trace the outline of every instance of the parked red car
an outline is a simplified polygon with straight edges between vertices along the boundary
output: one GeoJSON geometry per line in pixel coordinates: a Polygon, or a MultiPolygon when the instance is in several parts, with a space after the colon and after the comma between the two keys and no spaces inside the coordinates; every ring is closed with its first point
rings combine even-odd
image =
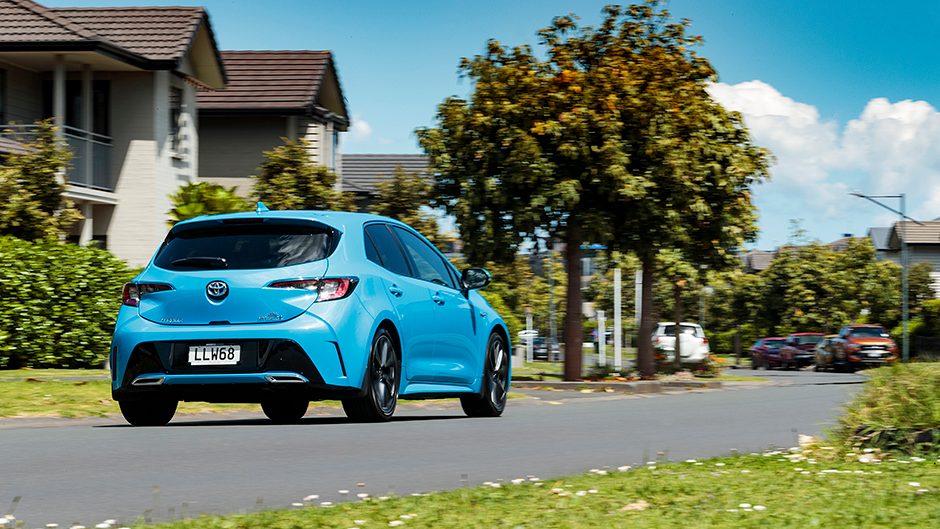
{"type": "Polygon", "coordinates": [[[780,355],[782,367],[789,369],[794,368],[798,369],[813,364],[815,359],[815,351],[816,345],[826,336],[822,333],[810,332],[803,332],[801,333],[793,333],[788,336],[784,345],[780,351],[780,355]]]}
{"type": "Polygon", "coordinates": [[[785,345],[786,339],[782,337],[767,337],[758,339],[749,349],[751,357],[753,369],[758,369],[762,367],[766,369],[770,369],[781,365],[780,350],[785,345]]]}

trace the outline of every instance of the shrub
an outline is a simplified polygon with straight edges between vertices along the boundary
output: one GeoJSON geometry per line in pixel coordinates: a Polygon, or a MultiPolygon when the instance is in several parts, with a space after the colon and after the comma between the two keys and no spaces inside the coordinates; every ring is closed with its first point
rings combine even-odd
{"type": "Polygon", "coordinates": [[[181,221],[204,215],[209,215],[243,211],[247,211],[251,209],[249,202],[236,194],[236,187],[226,188],[220,185],[206,182],[195,182],[184,185],[177,189],[170,197],[173,207],[169,212],[169,221],[171,225],[181,221]]]}
{"type": "Polygon", "coordinates": [[[116,316],[119,308],[122,284],[133,278],[135,272],[107,251],[51,241],[31,242],[3,235],[0,239],[0,320],[0,368],[45,367],[78,368],[99,367],[106,359],[116,316]]]}
{"type": "Polygon", "coordinates": [[[871,448],[908,453],[927,451],[940,452],[940,364],[902,364],[874,370],[862,391],[847,408],[835,436],[852,447],[871,448]]]}

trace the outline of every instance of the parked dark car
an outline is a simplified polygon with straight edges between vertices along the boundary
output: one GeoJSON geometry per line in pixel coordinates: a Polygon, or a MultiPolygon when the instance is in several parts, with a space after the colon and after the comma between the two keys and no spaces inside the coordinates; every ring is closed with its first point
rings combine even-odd
{"type": "Polygon", "coordinates": [[[837,337],[833,339],[830,346],[834,357],[838,360],[844,359],[846,370],[853,371],[863,367],[890,364],[898,360],[898,347],[887,331],[880,325],[866,324],[851,324],[843,326],[837,337]]]}
{"type": "Polygon", "coordinates": [[[824,333],[810,332],[803,332],[801,333],[793,333],[788,336],[784,345],[780,351],[780,355],[782,367],[789,369],[794,368],[798,369],[813,364],[815,360],[815,350],[816,346],[824,337],[824,333]]]}
{"type": "Polygon", "coordinates": [[[826,335],[817,343],[814,352],[815,360],[814,371],[831,370],[844,370],[846,362],[844,356],[838,358],[833,354],[832,345],[832,341],[839,336],[835,334],[826,335]]]}
{"type": "Polygon", "coordinates": [[[781,365],[780,350],[785,343],[786,339],[782,337],[768,337],[758,339],[749,349],[753,368],[758,369],[762,367],[766,369],[770,369],[781,365]]]}

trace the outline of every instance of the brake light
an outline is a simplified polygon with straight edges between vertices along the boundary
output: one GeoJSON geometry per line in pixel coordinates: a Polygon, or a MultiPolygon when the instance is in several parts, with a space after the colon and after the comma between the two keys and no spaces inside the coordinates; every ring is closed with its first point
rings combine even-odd
{"type": "Polygon", "coordinates": [[[141,297],[150,294],[163,291],[173,290],[172,286],[167,284],[149,283],[127,283],[123,286],[122,297],[122,303],[128,306],[137,307],[141,297]]]}
{"type": "Polygon", "coordinates": [[[274,288],[296,289],[312,291],[318,292],[317,302],[329,301],[333,300],[342,299],[349,296],[353,291],[359,280],[355,277],[336,277],[338,278],[305,279],[278,281],[270,284],[269,287],[274,288]]]}
{"type": "Polygon", "coordinates": [[[707,338],[703,338],[702,341],[703,339],[703,344],[707,344],[709,343],[707,338]]]}

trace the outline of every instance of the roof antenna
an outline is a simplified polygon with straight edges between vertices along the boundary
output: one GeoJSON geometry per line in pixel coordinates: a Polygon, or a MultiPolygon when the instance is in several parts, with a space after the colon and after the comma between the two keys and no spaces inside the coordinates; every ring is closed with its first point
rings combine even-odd
{"type": "Polygon", "coordinates": [[[259,201],[257,204],[255,212],[260,215],[261,214],[270,211],[269,209],[263,202],[259,201]]]}

